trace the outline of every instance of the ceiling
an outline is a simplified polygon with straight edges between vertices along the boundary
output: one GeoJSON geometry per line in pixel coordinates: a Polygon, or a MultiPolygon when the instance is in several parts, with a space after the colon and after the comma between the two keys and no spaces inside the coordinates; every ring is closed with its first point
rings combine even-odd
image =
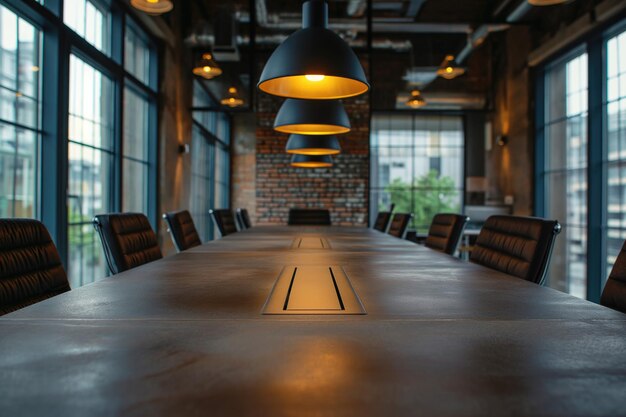
{"type": "MultiPolygon", "coordinates": [[[[470,94],[484,95],[489,82],[489,53],[481,47],[486,39],[496,38],[512,26],[531,27],[535,43],[587,11],[598,1],[591,0],[572,0],[561,6],[534,7],[527,4],[526,0],[372,0],[372,50],[368,48],[368,23],[367,0],[329,0],[329,27],[340,35],[364,58],[370,50],[370,80],[373,86],[373,107],[385,109],[397,107],[398,97],[407,94],[414,83],[407,82],[407,75],[412,81],[421,80],[421,86],[440,93],[449,94],[454,91],[470,94]],[[462,80],[443,81],[434,79],[433,72],[447,54],[455,55],[469,70],[462,80]]],[[[254,91],[250,87],[251,74],[257,78],[259,69],[251,60],[261,61],[282,41],[301,26],[301,2],[292,0],[233,0],[229,1],[203,0],[203,13],[196,17],[189,35],[204,32],[211,45],[215,46],[216,33],[222,32],[225,26],[232,29],[232,45],[237,53],[223,55],[220,62],[231,76],[225,83],[238,83],[243,91],[254,91]],[[253,19],[257,22],[253,29],[250,23],[253,19]],[[254,36],[255,44],[251,50],[251,40],[254,36]]],[[[226,85],[219,87],[212,83],[211,89],[225,91],[226,85]]]]}

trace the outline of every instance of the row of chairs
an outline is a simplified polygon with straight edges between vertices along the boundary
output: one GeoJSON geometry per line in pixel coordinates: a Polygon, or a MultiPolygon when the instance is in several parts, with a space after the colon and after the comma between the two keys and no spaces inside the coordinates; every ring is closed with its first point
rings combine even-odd
{"type": "MultiPolygon", "coordinates": [[[[545,283],[545,278],[556,236],[560,233],[561,227],[557,221],[530,217],[508,216],[497,215],[489,217],[481,229],[470,257],[470,261],[541,285],[545,283]]],[[[434,215],[424,246],[451,255],[455,253],[469,218],[464,215],[445,213],[434,215]]],[[[383,212],[378,215],[374,228],[381,231],[385,231],[386,221],[390,216],[390,212],[383,212]]]]}
{"type": "MultiPolygon", "coordinates": [[[[70,290],[68,279],[55,246],[45,226],[37,220],[27,219],[0,219],[0,315],[22,308],[70,290]]],[[[485,223],[478,236],[470,261],[537,283],[542,285],[556,236],[560,231],[559,222],[529,217],[501,216],[491,216],[485,223]]],[[[133,213],[97,216],[94,220],[97,229],[101,235],[109,267],[114,274],[162,258],[156,237],[145,215],[133,213]]],[[[425,246],[452,255],[468,219],[464,216],[449,214],[441,214],[434,217],[425,246]]],[[[601,304],[626,313],[626,241],[610,274],[601,298],[601,304]]],[[[200,241],[189,213],[184,212],[166,213],[165,218],[178,250],[199,245],[200,241]]],[[[389,230],[401,230],[408,218],[397,219],[395,227],[392,220],[389,230]]]]}

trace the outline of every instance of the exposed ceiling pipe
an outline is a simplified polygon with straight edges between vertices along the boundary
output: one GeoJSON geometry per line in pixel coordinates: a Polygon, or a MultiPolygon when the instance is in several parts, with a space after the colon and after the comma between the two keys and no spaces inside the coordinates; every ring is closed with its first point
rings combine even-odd
{"type": "Polygon", "coordinates": [[[510,23],[514,23],[520,21],[531,9],[532,11],[533,6],[529,4],[527,0],[524,0],[519,3],[507,17],[506,22],[510,23]]]}
{"type": "Polygon", "coordinates": [[[483,43],[486,39],[490,33],[509,29],[511,25],[505,24],[496,24],[492,25],[481,25],[469,36],[468,41],[466,45],[456,56],[457,62],[462,63],[470,55],[472,51],[483,43]]]}
{"type": "Polygon", "coordinates": [[[426,0],[411,0],[407,9],[406,16],[408,17],[415,18],[419,13],[422,7],[426,0]]]}

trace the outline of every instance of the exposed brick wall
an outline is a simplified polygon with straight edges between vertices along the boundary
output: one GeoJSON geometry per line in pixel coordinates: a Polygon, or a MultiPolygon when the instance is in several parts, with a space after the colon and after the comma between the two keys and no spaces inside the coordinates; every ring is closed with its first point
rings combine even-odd
{"type": "MultiPolygon", "coordinates": [[[[355,226],[366,226],[368,216],[369,182],[369,100],[367,94],[343,101],[352,125],[352,131],[339,137],[342,149],[341,154],[333,157],[334,163],[333,168],[323,169],[314,169],[292,168],[289,163],[291,158],[285,151],[285,146],[288,136],[273,130],[272,126],[277,112],[283,100],[260,92],[257,100],[256,155],[256,215],[259,223],[274,224],[286,224],[290,208],[324,208],[330,210],[332,223],[336,225],[355,226]]],[[[362,60],[364,67],[367,60],[362,60]]]]}

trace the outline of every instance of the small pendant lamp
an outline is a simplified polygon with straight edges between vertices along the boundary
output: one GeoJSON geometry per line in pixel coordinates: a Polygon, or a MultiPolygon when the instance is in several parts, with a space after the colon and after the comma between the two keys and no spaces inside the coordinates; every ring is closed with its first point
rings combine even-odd
{"type": "Polygon", "coordinates": [[[569,0],[528,0],[528,3],[534,6],[548,6],[561,4],[566,2],[569,0]]]}
{"type": "Polygon", "coordinates": [[[272,95],[290,98],[311,99],[337,99],[359,95],[369,90],[369,85],[362,67],[355,53],[344,40],[328,28],[328,6],[325,0],[308,0],[303,3],[303,28],[290,35],[273,53],[263,69],[258,86],[260,90],[272,95]]]}
{"type": "Polygon", "coordinates": [[[241,99],[238,95],[238,93],[236,87],[230,87],[228,90],[228,95],[220,101],[221,104],[232,108],[238,107],[243,105],[244,103],[243,99],[241,99]]]}
{"type": "Polygon", "coordinates": [[[213,59],[212,55],[209,53],[203,53],[200,57],[193,70],[193,74],[204,78],[208,80],[216,77],[222,74],[222,70],[213,59]]]}
{"type": "Polygon", "coordinates": [[[131,0],[130,2],[131,6],[141,11],[151,15],[160,15],[168,12],[173,9],[173,4],[171,0],[131,0]]]}
{"type": "Polygon", "coordinates": [[[337,100],[313,100],[287,99],[280,108],[275,119],[274,125],[274,129],[280,132],[285,133],[312,135],[320,135],[341,134],[349,132],[351,128],[350,122],[347,114],[341,102],[337,100]]]}
{"type": "Polygon", "coordinates": [[[293,134],[295,135],[290,135],[286,145],[286,152],[291,154],[310,155],[335,155],[341,153],[341,148],[338,140],[336,136],[332,135],[314,136],[293,134]]]}
{"type": "Polygon", "coordinates": [[[292,167],[305,168],[325,168],[332,167],[332,158],[327,155],[320,155],[316,156],[312,155],[299,155],[297,154],[292,156],[291,165],[292,167]]]}
{"type": "Polygon", "coordinates": [[[437,71],[437,75],[448,80],[453,79],[464,74],[465,73],[465,69],[459,66],[456,62],[454,56],[448,54],[445,58],[440,67],[437,71]]]}
{"type": "Polygon", "coordinates": [[[411,91],[411,97],[407,100],[405,104],[410,107],[415,109],[423,106],[426,105],[426,102],[422,96],[420,91],[416,89],[415,89],[411,91]]]}

